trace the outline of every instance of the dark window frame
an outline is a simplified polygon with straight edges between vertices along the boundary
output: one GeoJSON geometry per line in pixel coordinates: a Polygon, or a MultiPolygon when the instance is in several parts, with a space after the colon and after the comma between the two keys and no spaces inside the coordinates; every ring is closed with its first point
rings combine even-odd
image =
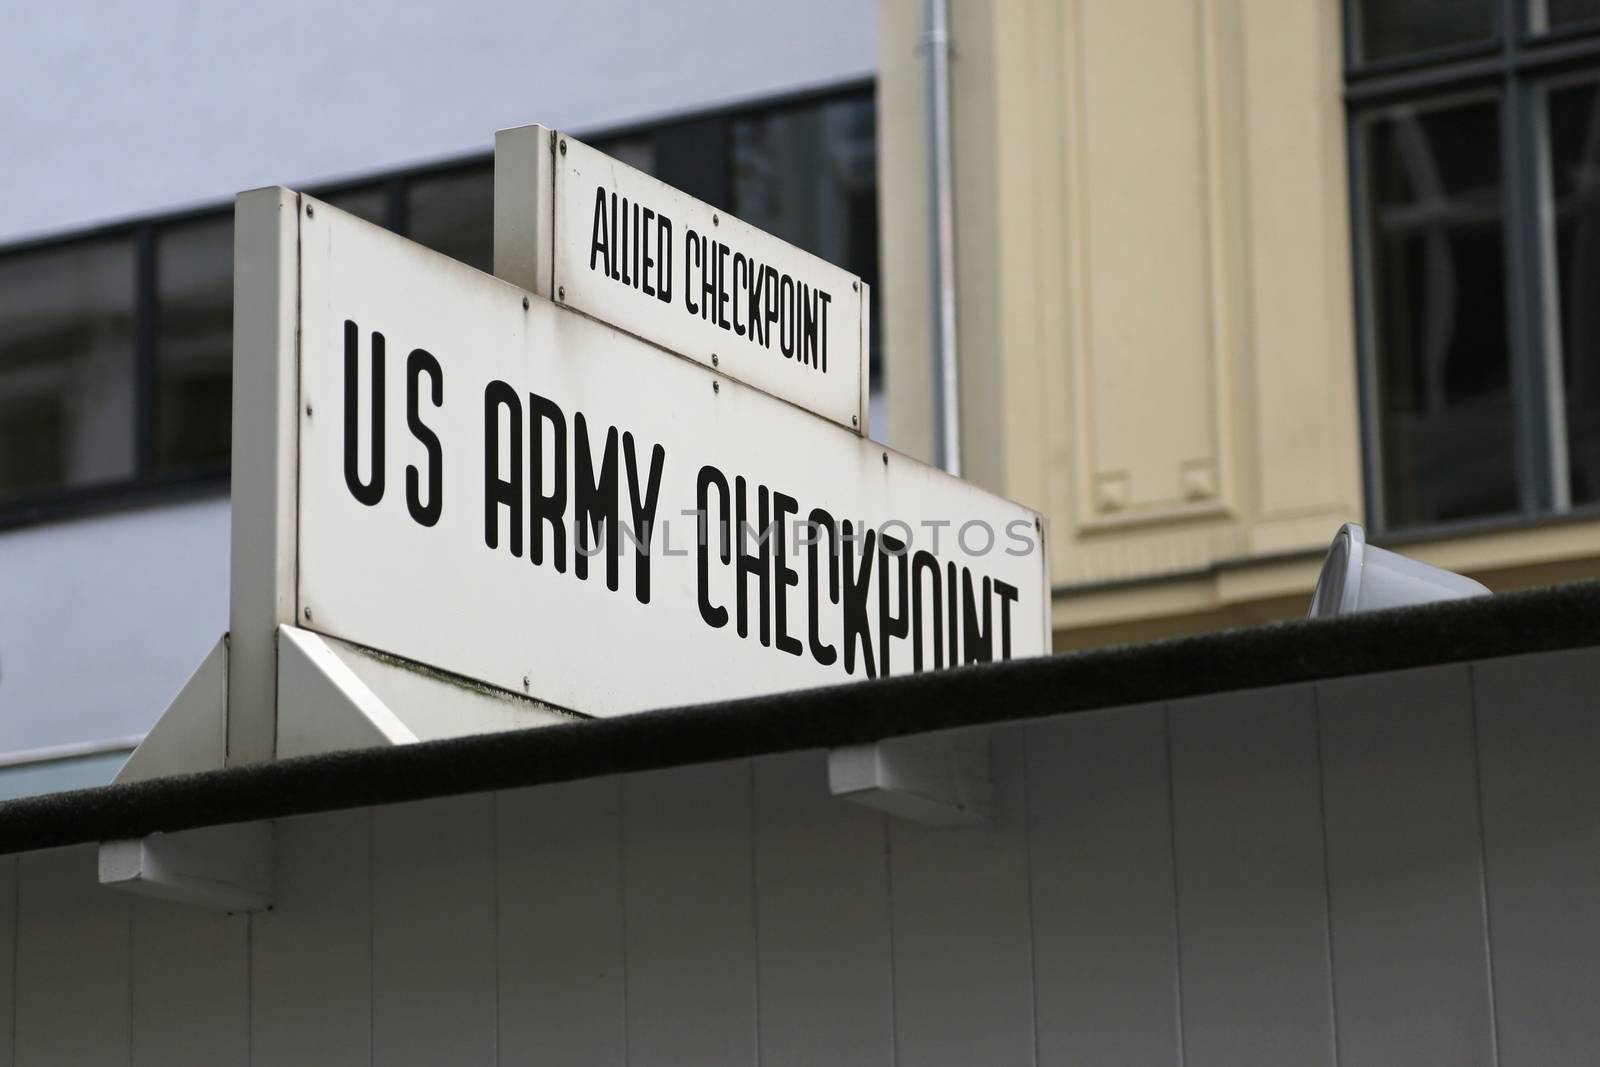
{"type": "Polygon", "coordinates": [[[1570,517],[1600,517],[1600,504],[1571,506],[1559,456],[1565,454],[1566,442],[1554,440],[1565,422],[1552,414],[1559,403],[1559,353],[1554,351],[1545,301],[1557,283],[1551,276],[1540,215],[1545,166],[1538,142],[1540,94],[1545,84],[1581,70],[1600,74],[1600,18],[1545,31],[1532,30],[1530,0],[1496,0],[1500,26],[1495,40],[1446,47],[1367,63],[1358,62],[1357,9],[1363,0],[1341,0],[1344,96],[1363,493],[1368,523],[1378,536],[1402,535],[1406,540],[1484,528],[1498,529],[1536,525],[1570,517]],[[1385,514],[1381,429],[1369,205],[1365,189],[1367,166],[1362,119],[1399,104],[1437,100],[1476,91],[1493,91],[1498,102],[1505,248],[1505,292],[1518,506],[1516,514],[1393,527],[1385,514]]]}
{"type": "MultiPolygon", "coordinates": [[[[66,486],[0,501],[0,530],[59,520],[212,496],[228,489],[229,463],[202,464],[170,473],[157,469],[157,370],[159,237],[163,232],[232,216],[232,201],[119,220],[38,236],[0,246],[0,260],[107,239],[130,239],[135,249],[134,390],[134,476],[91,486],[66,486]]],[[[693,151],[710,152],[712,165],[686,166],[684,173],[662,173],[660,177],[727,211],[733,183],[729,145],[733,121],[773,111],[861,96],[875,98],[876,80],[865,78],[665,116],[650,121],[578,131],[577,135],[603,149],[609,141],[648,140],[659,159],[694,159],[693,151]]],[[[324,200],[375,189],[383,191],[383,226],[406,235],[408,191],[414,183],[489,168],[492,175],[493,150],[306,186],[304,192],[324,200]]]]}

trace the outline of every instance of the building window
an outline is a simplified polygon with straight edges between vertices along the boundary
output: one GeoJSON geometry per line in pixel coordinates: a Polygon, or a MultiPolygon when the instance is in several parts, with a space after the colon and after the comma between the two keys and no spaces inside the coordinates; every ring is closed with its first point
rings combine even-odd
{"type": "Polygon", "coordinates": [[[153,408],[155,467],[164,473],[224,467],[230,458],[232,324],[232,218],[225,216],[162,230],[156,238],[155,361],[153,408]]]}
{"type": "MultiPolygon", "coordinates": [[[[870,95],[838,99],[821,105],[776,109],[734,120],[730,132],[733,214],[857,275],[876,291],[878,246],[875,105],[870,95]]],[[[882,320],[881,307],[874,309],[870,372],[873,391],[881,388],[881,361],[878,356],[878,323],[882,320]]]]}
{"type": "Polygon", "coordinates": [[[324,193],[312,191],[314,195],[339,209],[371,223],[398,230],[399,226],[392,205],[392,197],[388,189],[381,183],[368,183],[324,193]]]}
{"type": "MultiPolygon", "coordinates": [[[[1544,99],[1548,161],[1549,240],[1555,316],[1551,325],[1559,340],[1559,359],[1571,504],[1575,506],[1600,504],[1600,74],[1549,86],[1544,99]]],[[[1558,6],[1569,10],[1580,5],[1569,2],[1558,6]]]]}
{"type": "Polygon", "coordinates": [[[131,239],[96,240],[0,257],[0,506],[64,490],[114,482],[131,477],[135,469],[135,419],[136,245],[131,239]]]}
{"type": "MultiPolygon", "coordinates": [[[[231,445],[232,214],[220,207],[0,250],[0,524],[18,522],[117,497],[105,489],[144,491],[188,483],[213,484],[226,474],[231,445]]],[[[877,262],[876,147],[872,88],[859,85],[585,138],[602,150],[874,282],[877,262]]],[[[493,265],[493,159],[485,156],[308,191],[335,206],[487,272],[493,265]]],[[[1581,271],[1583,245],[1578,242],[1573,261],[1581,271]]]]}
{"type": "Polygon", "coordinates": [[[1492,42],[1497,37],[1499,0],[1358,0],[1353,7],[1354,25],[1352,36],[1358,45],[1359,58],[1365,63],[1492,42]]]}
{"type": "Polygon", "coordinates": [[[408,185],[404,230],[411,239],[484,272],[491,272],[493,267],[493,201],[494,187],[492,166],[477,165],[462,170],[412,181],[408,185]]]}
{"type": "Polygon", "coordinates": [[[1590,294],[1600,290],[1600,0],[1346,0],[1346,99],[1349,108],[1369,512],[1372,525],[1391,531],[1496,519],[1543,516],[1600,504],[1600,310],[1590,294]]]}

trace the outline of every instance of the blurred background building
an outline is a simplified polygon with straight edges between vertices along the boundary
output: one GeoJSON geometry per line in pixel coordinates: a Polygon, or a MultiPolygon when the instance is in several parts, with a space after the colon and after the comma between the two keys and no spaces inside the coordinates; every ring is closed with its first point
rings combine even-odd
{"type": "MultiPolygon", "coordinates": [[[[952,4],[952,85],[965,474],[1051,516],[1058,649],[1300,615],[1331,533],[1345,519],[1365,521],[1375,541],[1506,589],[1600,574],[1600,105],[1600,3],[1589,0],[1043,0],[952,4]]],[[[879,169],[883,206],[882,291],[891,440],[916,452],[933,447],[920,111],[919,0],[887,0],[879,6],[879,169]]]]}
{"type": "MultiPolygon", "coordinates": [[[[950,80],[962,474],[1050,516],[1057,648],[1073,648],[1301,615],[1324,548],[1341,521],[1364,520],[1374,540],[1506,589],[1600,574],[1600,302],[1585,295],[1600,279],[1600,0],[951,0],[950,80]]],[[[720,3],[180,3],[22,6],[0,36],[0,142],[6,146],[0,216],[0,796],[105,781],[226,626],[232,193],[271,183],[297,186],[485,270],[491,262],[493,130],[537,121],[571,130],[617,156],[863,276],[875,285],[874,435],[927,460],[940,451],[930,233],[925,0],[720,3]]]]}

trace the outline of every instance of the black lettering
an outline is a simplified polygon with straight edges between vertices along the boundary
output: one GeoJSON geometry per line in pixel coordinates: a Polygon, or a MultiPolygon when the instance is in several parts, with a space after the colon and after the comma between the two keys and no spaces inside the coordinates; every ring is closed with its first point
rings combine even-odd
{"type": "Polygon", "coordinates": [[[640,250],[644,243],[641,237],[640,222],[640,206],[636,201],[632,206],[632,231],[633,239],[628,245],[631,268],[629,279],[631,284],[638,288],[639,283],[640,263],[640,250]]]}
{"type": "Polygon", "coordinates": [[[497,506],[505,505],[509,512],[509,546],[512,556],[522,555],[522,410],[516,391],[504,381],[494,380],[486,386],[484,396],[485,543],[490,550],[498,547],[499,529],[497,506]],[[500,443],[500,408],[506,409],[508,417],[507,438],[509,442],[509,478],[499,477],[500,443]]]}
{"type": "Polygon", "coordinates": [[[573,570],[577,578],[587,580],[590,537],[603,532],[605,539],[607,589],[615,591],[619,588],[618,566],[620,547],[618,524],[618,506],[617,431],[614,426],[608,428],[598,478],[595,471],[585,417],[580,412],[574,414],[575,457],[573,493],[574,517],[576,525],[576,547],[573,570]]]}
{"type": "Polygon", "coordinates": [[[632,276],[630,272],[630,263],[629,220],[630,204],[626,196],[621,198],[620,227],[618,238],[621,266],[621,281],[625,284],[632,284],[632,276]]]}
{"type": "Polygon", "coordinates": [[[783,274],[780,283],[779,345],[784,358],[793,358],[795,354],[797,325],[793,312],[795,293],[795,282],[791,276],[783,274]]]}
{"type": "Polygon", "coordinates": [[[978,620],[980,614],[975,598],[971,571],[963,567],[962,575],[963,625],[963,644],[966,663],[991,661],[993,657],[993,636],[990,597],[991,593],[991,579],[983,577],[981,584],[981,626],[978,620]]]}
{"type": "Polygon", "coordinates": [[[621,280],[621,274],[618,264],[619,258],[616,247],[618,231],[618,196],[614,191],[610,196],[610,232],[612,240],[608,253],[609,275],[612,280],[621,280]]]}
{"type": "Polygon", "coordinates": [[[718,276],[717,244],[708,237],[703,237],[701,253],[703,265],[701,276],[701,298],[700,310],[702,318],[715,323],[717,316],[717,291],[720,287],[720,280],[718,276]]]}
{"type": "Polygon", "coordinates": [[[819,364],[817,333],[818,321],[815,296],[818,291],[806,285],[801,287],[800,303],[802,308],[800,357],[801,361],[815,367],[819,364]]]}
{"type": "Polygon", "coordinates": [[[359,357],[359,330],[354,320],[344,322],[344,470],[346,483],[353,497],[364,505],[375,506],[382,500],[385,486],[385,395],[385,343],[383,334],[374,331],[371,336],[370,480],[363,484],[359,471],[359,357]]]}
{"type": "Polygon", "coordinates": [[[748,308],[749,333],[752,339],[767,347],[769,334],[766,328],[766,322],[763,311],[763,295],[767,273],[761,266],[751,262],[748,268],[750,274],[748,308]]]}
{"type": "Polygon", "coordinates": [[[823,372],[827,371],[828,338],[827,323],[828,306],[831,300],[830,296],[827,292],[818,290],[818,296],[820,307],[820,319],[819,330],[821,339],[820,356],[820,365],[823,372]]]}
{"type": "Polygon", "coordinates": [[[874,554],[875,532],[869,529],[864,532],[860,567],[858,572],[853,560],[855,540],[851,522],[845,519],[842,524],[842,536],[844,551],[843,574],[843,625],[844,665],[847,673],[855,674],[856,648],[859,644],[865,672],[868,678],[876,677],[871,627],[866,604],[874,554]]]}
{"type": "Polygon", "coordinates": [[[439,407],[443,401],[442,369],[436,358],[425,350],[418,348],[409,353],[407,368],[407,421],[410,432],[423,445],[428,457],[428,504],[422,505],[420,498],[420,473],[415,465],[408,465],[406,473],[407,506],[412,518],[425,528],[437,525],[442,511],[442,451],[439,437],[420,419],[418,379],[425,372],[430,380],[430,397],[432,406],[439,407]]]}
{"type": "Polygon", "coordinates": [[[664,303],[670,303],[671,297],[672,255],[673,249],[671,220],[667,217],[661,214],[658,218],[660,225],[658,232],[658,258],[659,264],[656,296],[664,303]]]}
{"type": "Polygon", "coordinates": [[[911,563],[913,671],[922,671],[924,666],[924,629],[925,607],[922,578],[925,572],[931,580],[931,590],[927,599],[926,617],[928,621],[935,669],[943,668],[945,660],[941,622],[942,580],[938,560],[929,551],[919,550],[914,555],[911,563]]]}
{"type": "Polygon", "coordinates": [[[658,503],[664,464],[664,448],[659,444],[653,445],[644,493],[641,498],[638,466],[633,435],[625,432],[622,437],[626,471],[628,480],[634,536],[636,565],[635,596],[640,603],[650,603],[651,560],[649,551],[658,503]]]}
{"type": "Polygon", "coordinates": [[[959,595],[957,566],[954,562],[946,563],[947,616],[948,662],[953,667],[959,664],[958,649],[959,627],[959,595]]]}
{"type": "Polygon", "coordinates": [[[650,224],[655,217],[655,212],[646,206],[642,213],[642,228],[640,232],[644,236],[639,240],[641,260],[640,280],[644,294],[650,296],[656,296],[656,291],[651,280],[651,271],[655,263],[651,256],[648,239],[650,224]]]}
{"type": "Polygon", "coordinates": [[[771,644],[770,608],[771,594],[769,523],[769,490],[764,484],[758,486],[758,525],[755,531],[750,530],[747,523],[746,481],[743,476],[735,478],[735,517],[738,548],[735,561],[736,609],[736,629],[741,638],[748,637],[748,575],[757,575],[759,594],[759,640],[764,647],[771,644]],[[756,553],[746,552],[746,537],[753,532],[758,546],[756,553]]]}
{"type": "Polygon", "coordinates": [[[605,267],[604,273],[609,274],[610,252],[610,241],[606,218],[606,193],[603,187],[597,187],[592,229],[590,269],[595,270],[598,259],[605,267]]]}
{"type": "MultiPolygon", "coordinates": [[[[732,266],[733,288],[736,293],[742,292],[741,273],[748,278],[747,261],[742,253],[734,253],[732,266]]],[[[734,332],[739,336],[744,336],[746,332],[745,328],[740,319],[740,308],[741,302],[736,296],[733,301],[732,322],[734,332]]]]}
{"type": "Polygon", "coordinates": [[[685,266],[685,281],[684,292],[686,309],[692,314],[698,314],[700,309],[695,302],[694,295],[696,291],[693,280],[693,272],[695,263],[702,258],[697,232],[691,228],[686,231],[685,266]]]}
{"type": "Polygon", "coordinates": [[[776,541],[774,555],[774,581],[775,647],[792,655],[803,656],[804,647],[800,640],[789,635],[787,627],[787,589],[799,585],[799,573],[788,564],[785,535],[788,519],[798,512],[798,500],[780,492],[774,491],[772,495],[774,524],[776,531],[776,541]]]}
{"type": "Polygon", "coordinates": [[[1018,588],[996,578],[994,588],[1001,601],[1001,659],[1011,658],[1011,608],[1018,598],[1018,588]]]}
{"type": "Polygon", "coordinates": [[[778,270],[770,265],[765,267],[763,272],[766,279],[764,303],[765,335],[765,345],[770,349],[772,337],[772,326],[779,320],[779,308],[778,303],[780,283],[778,270]]]}
{"type": "Polygon", "coordinates": [[[558,573],[566,572],[566,528],[564,522],[567,499],[567,423],[562,409],[549,398],[529,392],[530,488],[528,508],[530,529],[529,560],[536,566],[544,563],[544,529],[548,524],[552,542],[552,561],[558,573]],[[552,439],[552,484],[548,493],[544,492],[544,427],[548,423],[552,439]]]}
{"type": "Polygon", "coordinates": [[[879,641],[878,670],[882,676],[889,676],[891,672],[890,638],[904,638],[909,635],[910,612],[908,608],[909,592],[909,555],[906,543],[890,535],[880,533],[878,560],[878,609],[879,641]],[[890,609],[889,577],[891,562],[896,569],[895,582],[898,608],[890,609]]]}
{"type": "MultiPolygon", "coordinates": [[[[808,547],[808,644],[813,657],[820,665],[829,666],[837,660],[837,650],[831,645],[825,644],[820,640],[819,623],[821,615],[819,600],[819,573],[818,548],[821,538],[820,532],[811,537],[808,547]]],[[[839,577],[839,551],[838,532],[833,517],[823,509],[815,508],[809,513],[808,522],[818,530],[826,530],[829,541],[829,596],[831,604],[838,605],[840,600],[839,577]]]]}
{"type": "Polygon", "coordinates": [[[717,312],[716,321],[720,328],[727,330],[731,328],[727,313],[727,305],[729,301],[727,263],[730,247],[719,241],[717,249],[717,312]]]}
{"type": "Polygon", "coordinates": [[[726,607],[711,605],[709,593],[709,550],[710,542],[707,524],[709,520],[708,489],[715,487],[719,496],[718,514],[720,521],[720,559],[725,566],[731,562],[730,544],[727,527],[729,503],[729,489],[725,476],[711,465],[703,465],[697,474],[696,491],[696,507],[699,513],[701,524],[697,539],[697,567],[698,605],[702,619],[713,628],[721,628],[727,624],[729,617],[726,607]]]}

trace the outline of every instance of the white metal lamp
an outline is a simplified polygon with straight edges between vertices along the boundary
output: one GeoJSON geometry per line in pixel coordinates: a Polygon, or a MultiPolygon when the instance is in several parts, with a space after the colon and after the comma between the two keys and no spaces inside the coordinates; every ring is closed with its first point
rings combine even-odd
{"type": "Polygon", "coordinates": [[[1314,592],[1308,618],[1329,617],[1451,599],[1488,595],[1490,591],[1479,582],[1447,570],[1433,567],[1366,543],[1362,526],[1348,522],[1340,528],[1331,545],[1314,592]]]}

